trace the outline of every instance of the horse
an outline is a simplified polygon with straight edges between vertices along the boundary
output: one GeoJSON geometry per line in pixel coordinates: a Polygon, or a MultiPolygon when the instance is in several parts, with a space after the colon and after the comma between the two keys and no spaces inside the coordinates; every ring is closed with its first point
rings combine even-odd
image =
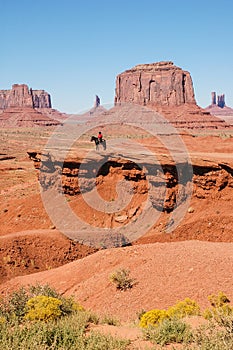
{"type": "Polygon", "coordinates": [[[103,139],[101,143],[98,138],[94,136],[92,136],[90,141],[92,141],[90,142],[94,141],[96,146],[96,150],[99,150],[99,145],[102,145],[103,149],[106,150],[106,140],[103,139]]]}

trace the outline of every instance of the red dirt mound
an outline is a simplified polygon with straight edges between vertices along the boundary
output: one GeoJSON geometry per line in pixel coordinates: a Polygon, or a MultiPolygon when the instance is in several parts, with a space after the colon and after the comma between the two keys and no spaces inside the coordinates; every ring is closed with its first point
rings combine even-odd
{"type": "Polygon", "coordinates": [[[24,285],[40,283],[41,284],[49,283],[61,292],[70,295],[74,295],[85,308],[89,308],[102,314],[112,314],[125,321],[135,319],[138,312],[155,308],[167,308],[179,300],[189,297],[199,302],[202,307],[208,306],[207,296],[212,293],[225,292],[232,301],[233,293],[231,272],[233,267],[233,243],[214,243],[194,241],[185,242],[161,243],[106,250],[100,251],[85,258],[73,262],[55,269],[13,279],[0,286],[0,291],[5,293],[24,285]],[[121,267],[131,270],[131,276],[136,282],[132,289],[123,292],[116,289],[115,285],[110,282],[109,275],[121,267]]]}
{"type": "Polygon", "coordinates": [[[51,269],[65,264],[69,262],[86,256],[96,251],[95,249],[85,246],[70,240],[55,230],[32,230],[30,231],[26,231],[0,236],[0,261],[2,262],[0,266],[0,283],[1,283],[15,276],[20,276],[39,271],[51,269]]]}

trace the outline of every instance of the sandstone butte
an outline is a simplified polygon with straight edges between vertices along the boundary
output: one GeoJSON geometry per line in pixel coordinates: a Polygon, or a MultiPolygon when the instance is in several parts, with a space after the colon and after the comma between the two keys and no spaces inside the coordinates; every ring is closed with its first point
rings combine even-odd
{"type": "Polygon", "coordinates": [[[11,90],[0,90],[0,127],[13,127],[24,126],[29,127],[38,125],[45,126],[49,126],[58,125],[61,123],[58,121],[53,119],[54,115],[56,118],[56,112],[52,109],[51,98],[47,92],[43,90],[33,90],[28,88],[27,84],[14,84],[11,90]],[[50,114],[52,117],[51,119],[50,114]]]}
{"type": "Polygon", "coordinates": [[[226,105],[225,98],[225,94],[219,95],[216,96],[216,92],[212,92],[211,95],[211,103],[207,108],[206,106],[205,111],[209,112],[212,116],[213,115],[220,117],[226,121],[227,123],[232,125],[233,123],[233,109],[230,107],[226,105]]]}
{"type": "MultiPolygon", "coordinates": [[[[192,129],[195,128],[225,128],[226,126],[223,119],[217,118],[197,105],[195,98],[192,80],[190,73],[174,65],[172,61],[147,64],[140,64],[118,75],[116,79],[116,87],[115,104],[130,103],[146,106],[155,110],[165,116],[169,122],[180,128],[192,129]]],[[[24,126],[29,127],[39,125],[50,126],[57,125],[61,123],[65,115],[53,109],[50,96],[46,91],[29,89],[26,84],[14,84],[11,90],[0,90],[0,127],[13,127],[24,126]]],[[[98,106],[98,110],[102,107],[98,106]]],[[[104,116],[100,115],[100,119],[104,116]]]]}
{"type": "Polygon", "coordinates": [[[35,90],[29,89],[26,84],[14,84],[11,90],[0,90],[0,108],[3,109],[13,107],[20,107],[43,108],[52,108],[51,102],[51,98],[49,94],[43,90],[35,90]]]}
{"type": "Polygon", "coordinates": [[[148,64],[140,64],[118,75],[116,79],[115,100],[115,104],[130,103],[146,106],[154,109],[165,116],[169,121],[178,127],[193,128],[217,128],[225,127],[224,121],[211,115],[206,111],[198,106],[195,99],[193,84],[190,73],[174,65],[173,62],[160,62],[148,64]]]}

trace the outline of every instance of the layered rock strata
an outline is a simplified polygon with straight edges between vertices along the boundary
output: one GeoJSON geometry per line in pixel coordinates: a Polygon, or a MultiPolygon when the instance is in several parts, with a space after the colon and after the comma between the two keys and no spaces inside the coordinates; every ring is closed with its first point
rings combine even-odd
{"type": "Polygon", "coordinates": [[[123,102],[133,102],[142,105],[178,106],[187,103],[196,104],[194,93],[192,80],[189,72],[184,71],[180,68],[175,66],[172,62],[157,62],[159,63],[145,64],[140,64],[118,75],[116,79],[116,92],[115,101],[116,103],[123,102]]]}
{"type": "Polygon", "coordinates": [[[52,109],[51,98],[47,92],[43,90],[33,90],[28,88],[27,84],[14,84],[11,90],[0,90],[0,127],[23,127],[46,126],[55,126],[61,124],[61,122],[54,119],[60,114],[52,109]]]}
{"type": "Polygon", "coordinates": [[[9,108],[5,109],[1,114],[0,112],[0,127],[4,127],[2,128],[8,127],[12,128],[13,127],[25,127],[46,126],[55,126],[60,125],[63,123],[59,121],[51,118],[44,113],[37,110],[33,108],[27,107],[21,107],[17,108],[15,107],[13,108],[9,108]]]}
{"type": "Polygon", "coordinates": [[[148,107],[153,109],[165,116],[169,122],[180,128],[186,128],[190,129],[197,128],[223,128],[227,127],[225,121],[210,115],[209,111],[206,111],[198,106],[195,99],[193,84],[190,73],[179,68],[170,62],[160,62],[149,64],[140,64],[118,75],[116,79],[115,100],[115,105],[121,105],[125,103],[136,104],[148,107]]]}
{"type": "Polygon", "coordinates": [[[50,108],[52,107],[50,94],[43,90],[35,90],[29,89],[26,84],[14,84],[11,90],[0,90],[0,109],[15,108],[21,107],[42,108],[50,108]]]}
{"type": "MultiPolygon", "coordinates": [[[[62,163],[52,160],[49,154],[42,154],[35,150],[27,152],[30,159],[34,161],[34,165],[36,169],[40,170],[40,182],[44,190],[48,189],[51,186],[55,186],[60,191],[69,196],[78,196],[81,194],[79,184],[79,174],[83,171],[80,167],[82,162],[76,159],[67,159],[62,163]],[[62,174],[61,176],[62,182],[58,181],[58,174],[62,174]]],[[[154,187],[150,189],[150,193],[155,193],[157,194],[149,198],[153,206],[160,211],[169,212],[173,211],[185,198],[185,191],[181,189],[178,196],[178,188],[184,188],[184,184],[179,183],[179,177],[177,171],[177,164],[165,157],[160,159],[160,165],[152,163],[150,158],[146,164],[146,169],[152,169],[152,175],[150,175],[150,185],[154,187]],[[165,187],[165,191],[157,191],[161,188],[165,187]],[[163,174],[160,173],[162,168],[163,174]]],[[[209,198],[218,198],[220,192],[227,187],[232,191],[233,187],[233,165],[219,162],[196,159],[193,162],[193,173],[192,177],[193,187],[193,196],[200,199],[209,198]]],[[[123,179],[132,182],[133,193],[141,196],[149,194],[148,180],[144,171],[135,162],[121,158],[111,158],[98,170],[98,177],[93,169],[93,176],[89,175],[88,179],[82,185],[82,192],[88,192],[93,190],[93,182],[98,188],[110,178],[112,183],[123,179]]],[[[123,221],[128,221],[129,217],[136,216],[141,212],[140,203],[132,216],[130,214],[131,208],[126,209],[120,214],[128,217],[123,221]]],[[[89,159],[90,169],[98,168],[96,159],[93,160],[89,159]]],[[[119,212],[114,217],[114,221],[118,223],[119,212]]],[[[185,167],[180,163],[179,165],[184,171],[185,167]]],[[[102,156],[98,161],[102,163],[102,156]]],[[[110,223],[114,226],[114,222],[110,223]]]]}

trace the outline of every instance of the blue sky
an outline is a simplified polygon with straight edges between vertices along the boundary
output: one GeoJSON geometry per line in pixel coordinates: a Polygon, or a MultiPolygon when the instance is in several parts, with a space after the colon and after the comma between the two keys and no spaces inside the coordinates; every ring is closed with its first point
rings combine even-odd
{"type": "Polygon", "coordinates": [[[9,89],[13,83],[25,83],[34,89],[44,89],[52,95],[53,107],[65,112],[76,113],[92,107],[96,93],[100,96],[102,104],[110,103],[114,101],[115,78],[117,74],[138,64],[168,60],[191,73],[197,102],[204,107],[210,104],[210,92],[215,90],[218,94],[225,93],[227,106],[233,106],[233,20],[233,0],[185,0],[143,0],[120,0],[116,1],[106,0],[93,1],[89,0],[42,0],[38,1],[26,0],[0,0],[0,19],[1,41],[0,64],[0,89],[9,89]]]}

